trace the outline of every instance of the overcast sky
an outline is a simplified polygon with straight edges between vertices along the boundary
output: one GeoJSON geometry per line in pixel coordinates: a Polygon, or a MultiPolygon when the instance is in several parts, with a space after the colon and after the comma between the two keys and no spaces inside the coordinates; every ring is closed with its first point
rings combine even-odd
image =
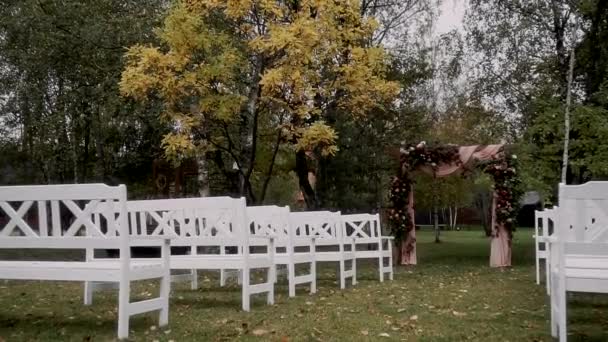
{"type": "Polygon", "coordinates": [[[462,22],[465,12],[467,0],[443,0],[441,7],[441,14],[437,21],[435,28],[435,35],[437,36],[450,31],[454,29],[463,29],[463,24],[462,22]]]}

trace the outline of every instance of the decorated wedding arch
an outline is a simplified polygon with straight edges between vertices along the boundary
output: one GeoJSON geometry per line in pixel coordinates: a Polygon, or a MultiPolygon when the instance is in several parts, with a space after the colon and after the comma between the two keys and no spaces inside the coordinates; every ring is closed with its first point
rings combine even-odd
{"type": "Polygon", "coordinates": [[[501,144],[495,145],[485,145],[463,146],[451,145],[429,146],[423,141],[416,145],[408,145],[402,144],[400,151],[400,167],[397,175],[392,180],[390,192],[390,198],[392,206],[388,213],[392,231],[398,244],[399,258],[401,265],[411,265],[417,263],[416,254],[416,239],[414,201],[414,175],[416,171],[423,172],[438,177],[459,174],[463,176],[470,175],[476,168],[490,175],[494,179],[493,190],[493,198],[491,210],[491,243],[490,266],[495,267],[504,267],[511,266],[511,245],[517,212],[518,202],[521,195],[517,173],[517,156],[511,152],[509,146],[501,144]]]}

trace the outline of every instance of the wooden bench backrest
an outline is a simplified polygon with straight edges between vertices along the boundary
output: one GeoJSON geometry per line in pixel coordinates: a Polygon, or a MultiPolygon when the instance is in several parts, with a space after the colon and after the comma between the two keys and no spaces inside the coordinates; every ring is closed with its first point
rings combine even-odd
{"type": "Polygon", "coordinates": [[[99,246],[95,248],[117,248],[128,246],[129,234],[120,229],[121,213],[126,212],[127,189],[124,185],[113,187],[102,184],[76,184],[68,185],[14,186],[0,187],[0,212],[8,217],[0,226],[0,248],[41,248],[82,249],[99,246]],[[98,212],[98,221],[92,219],[92,212],[98,212]]]}
{"type": "Polygon", "coordinates": [[[171,236],[175,238],[171,241],[172,246],[217,246],[221,245],[234,246],[248,246],[248,236],[251,235],[246,228],[246,203],[244,198],[237,199],[228,197],[206,197],[204,198],[190,198],[132,201],[127,202],[129,228],[133,236],[171,236]]]}
{"type": "Polygon", "coordinates": [[[547,237],[553,234],[555,228],[555,224],[557,212],[557,208],[556,206],[552,208],[546,208],[542,210],[535,210],[535,235],[540,238],[541,237],[547,237]]]}
{"type": "Polygon", "coordinates": [[[314,237],[318,240],[342,240],[344,236],[344,230],[340,212],[320,211],[311,211],[307,212],[294,212],[290,213],[290,217],[291,229],[294,231],[295,237],[314,237]]]}
{"type": "Polygon", "coordinates": [[[579,185],[566,185],[560,184],[559,191],[559,205],[557,223],[557,230],[559,239],[568,242],[608,242],[608,182],[599,182],[595,181],[579,185]]]}
{"type": "Polygon", "coordinates": [[[284,245],[288,244],[292,235],[290,228],[289,218],[290,210],[288,206],[283,207],[275,206],[252,206],[246,208],[247,212],[248,226],[250,230],[254,235],[267,236],[271,236],[275,237],[275,245],[284,245]]]}
{"type": "Polygon", "coordinates": [[[348,215],[341,215],[344,225],[346,236],[361,239],[376,239],[382,236],[380,221],[380,218],[378,214],[352,214],[348,215]]]}

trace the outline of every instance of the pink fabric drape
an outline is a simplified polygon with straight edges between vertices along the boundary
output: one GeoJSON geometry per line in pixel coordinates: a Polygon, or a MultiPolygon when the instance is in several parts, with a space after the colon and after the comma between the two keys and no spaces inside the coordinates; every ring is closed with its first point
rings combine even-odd
{"type": "MultiPolygon", "coordinates": [[[[504,144],[496,144],[482,147],[478,145],[459,147],[459,155],[460,163],[455,163],[439,165],[434,169],[429,166],[421,166],[420,170],[429,174],[433,174],[437,177],[444,177],[460,171],[474,162],[490,160],[497,156],[504,144]]],[[[500,267],[511,266],[511,241],[504,225],[495,225],[495,198],[494,198],[491,211],[493,232],[492,236],[491,247],[490,266],[495,267],[500,267]]],[[[415,229],[412,229],[401,246],[401,264],[406,265],[411,265],[416,264],[417,260],[416,255],[416,244],[415,229]]],[[[415,215],[413,191],[410,191],[408,211],[413,223],[415,215]]]]}
{"type": "Polygon", "coordinates": [[[496,195],[494,192],[493,196],[491,217],[492,229],[491,245],[490,264],[491,267],[511,267],[511,240],[508,233],[503,224],[496,224],[496,195]]]}
{"type": "MultiPolygon", "coordinates": [[[[400,260],[402,265],[413,265],[417,264],[416,249],[416,230],[412,229],[402,243],[400,252],[401,256],[400,260]]],[[[408,213],[411,217],[412,223],[415,228],[415,216],[414,203],[413,188],[410,188],[409,196],[408,213]]]]}

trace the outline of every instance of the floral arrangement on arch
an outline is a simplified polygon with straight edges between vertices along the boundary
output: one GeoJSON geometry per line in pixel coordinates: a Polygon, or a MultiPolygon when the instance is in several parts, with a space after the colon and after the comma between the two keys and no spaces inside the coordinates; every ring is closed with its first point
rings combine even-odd
{"type": "Polygon", "coordinates": [[[403,241],[406,235],[413,227],[412,221],[408,211],[409,201],[409,193],[411,189],[411,181],[408,174],[404,176],[399,176],[393,177],[389,194],[389,198],[392,203],[392,208],[388,211],[389,220],[391,223],[391,231],[397,242],[403,241]]]}
{"type": "Polygon", "coordinates": [[[519,200],[523,193],[520,186],[521,182],[517,174],[517,155],[511,154],[507,151],[503,151],[501,158],[497,158],[491,161],[487,162],[483,166],[483,171],[493,177],[494,183],[493,187],[495,196],[496,204],[495,212],[497,223],[502,223],[511,236],[515,229],[517,216],[519,205],[519,200]]]}
{"type": "MultiPolygon", "coordinates": [[[[413,182],[410,173],[418,168],[429,167],[436,171],[440,165],[445,164],[461,163],[458,145],[446,145],[430,147],[423,141],[415,145],[406,145],[402,142],[400,150],[400,168],[398,176],[392,178],[389,196],[392,206],[388,214],[391,225],[391,230],[397,241],[402,241],[405,237],[414,227],[408,211],[410,190],[413,182]]],[[[511,153],[506,147],[496,158],[489,161],[480,163],[475,166],[493,177],[494,183],[493,187],[496,195],[496,223],[503,223],[510,235],[514,232],[517,213],[518,201],[521,196],[520,181],[517,175],[517,156],[511,153]]]]}
{"type": "Polygon", "coordinates": [[[425,141],[422,141],[416,145],[405,146],[403,141],[400,150],[402,169],[405,164],[410,172],[419,167],[424,166],[428,166],[435,169],[441,164],[460,163],[459,152],[458,146],[454,145],[443,145],[430,148],[425,141]]]}

